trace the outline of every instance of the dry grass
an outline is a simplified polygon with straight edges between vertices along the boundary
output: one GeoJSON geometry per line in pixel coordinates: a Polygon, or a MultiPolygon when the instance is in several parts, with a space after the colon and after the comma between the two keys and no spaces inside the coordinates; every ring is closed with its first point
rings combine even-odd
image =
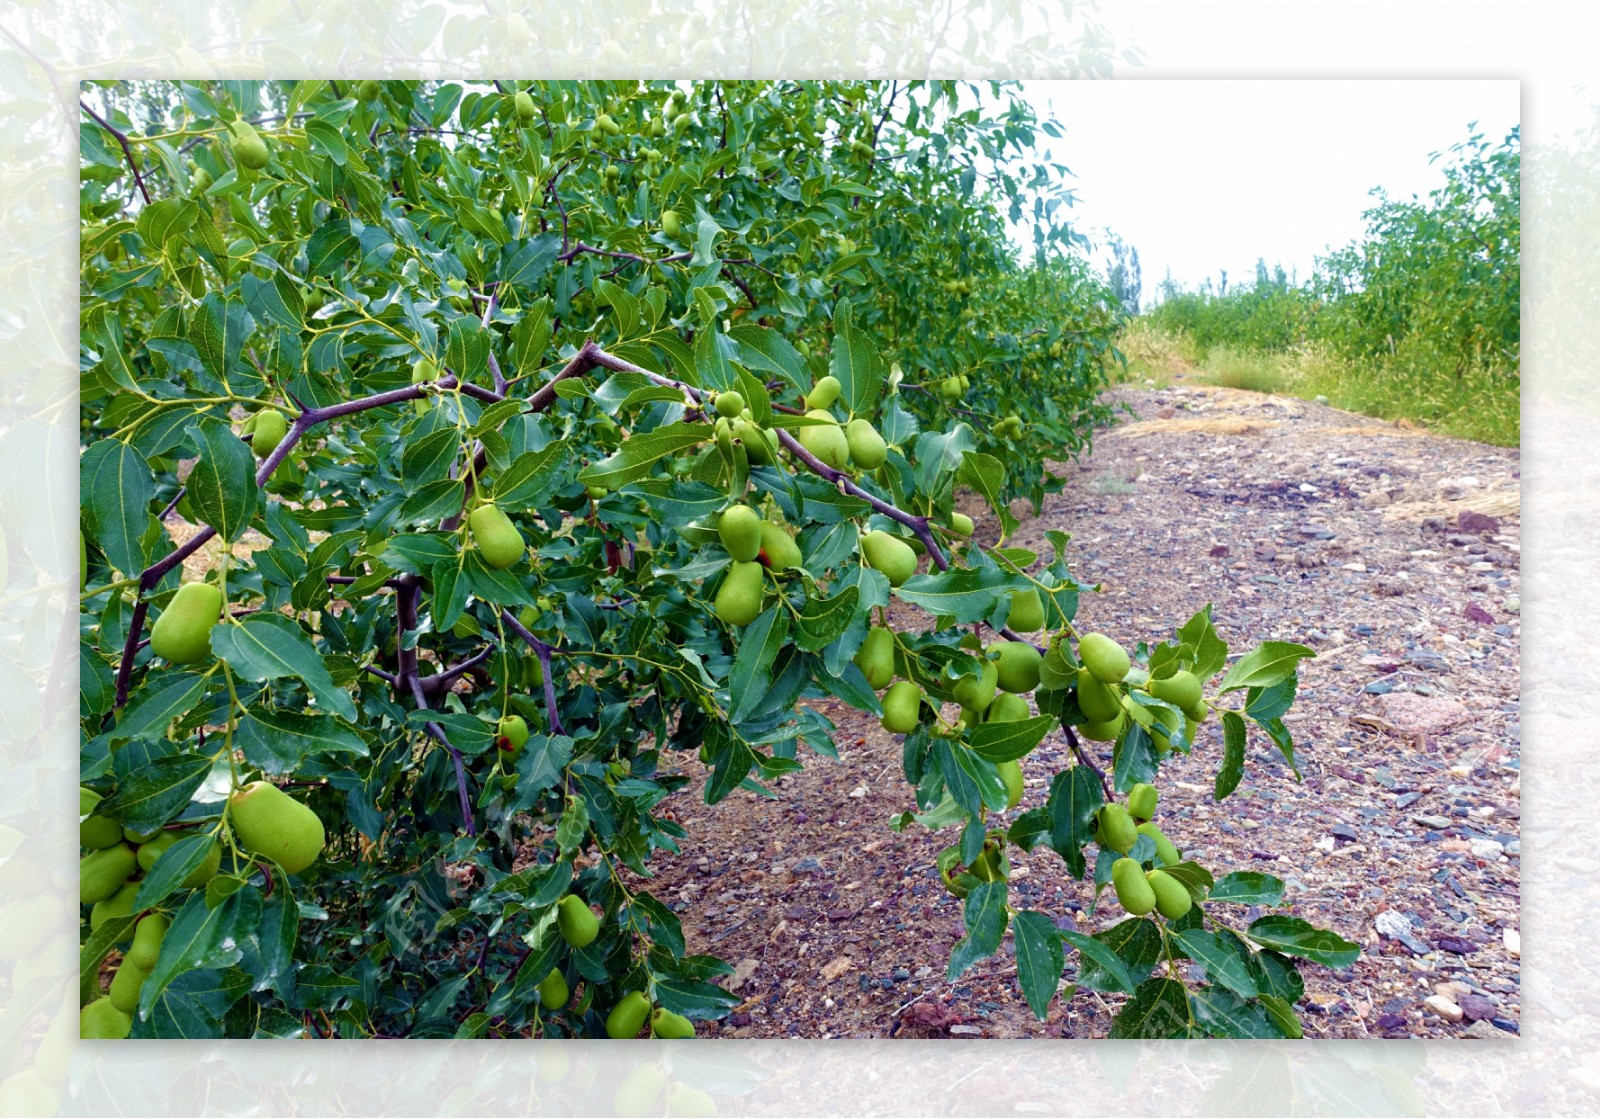
{"type": "Polygon", "coordinates": [[[1406,520],[1419,522],[1431,518],[1449,519],[1465,509],[1497,518],[1520,515],[1521,499],[1519,489],[1507,490],[1496,489],[1470,495],[1451,501],[1435,500],[1397,503],[1386,508],[1382,516],[1385,521],[1406,520]]]}
{"type": "Polygon", "coordinates": [[[1182,433],[1199,433],[1223,435],[1240,435],[1253,433],[1277,426],[1277,422],[1273,421],[1235,415],[1208,418],[1192,417],[1180,417],[1142,421],[1115,428],[1109,434],[1113,436],[1140,438],[1147,436],[1182,433]]]}

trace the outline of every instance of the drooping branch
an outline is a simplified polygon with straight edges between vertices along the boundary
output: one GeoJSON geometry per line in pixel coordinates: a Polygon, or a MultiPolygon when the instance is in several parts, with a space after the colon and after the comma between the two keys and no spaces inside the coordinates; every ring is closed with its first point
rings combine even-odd
{"type": "Polygon", "coordinates": [[[553,648],[541,640],[519,622],[509,610],[502,610],[501,616],[506,625],[532,649],[540,661],[544,683],[543,688],[551,735],[564,735],[564,729],[558,712],[552,667],[553,648]]]}
{"type": "Polygon", "coordinates": [[[1097,777],[1102,788],[1104,800],[1109,804],[1113,799],[1113,793],[1110,785],[1103,771],[1090,758],[1075,734],[1071,726],[1063,725],[1063,729],[1072,753],[1079,762],[1085,766],[1097,777]]]}
{"type": "MultiPolygon", "coordinates": [[[[476,836],[476,829],[467,782],[463,757],[458,749],[453,746],[442,727],[436,722],[430,720],[425,723],[427,733],[446,748],[453,762],[458,789],[458,796],[465,828],[469,836],[476,836]]],[[[429,704],[420,680],[413,676],[411,683],[413,695],[420,709],[429,710],[429,704]]]]}
{"type": "Polygon", "coordinates": [[[80,108],[115,138],[121,147],[134,176],[135,181],[146,205],[151,204],[151,197],[139,169],[137,161],[126,134],[116,128],[87,105],[80,101],[80,108]]]}
{"type": "Polygon", "coordinates": [[[685,251],[658,258],[652,258],[628,252],[609,250],[590,245],[580,240],[559,254],[556,259],[564,263],[569,263],[579,255],[590,254],[642,264],[667,264],[689,259],[693,256],[692,252],[685,251]]]}

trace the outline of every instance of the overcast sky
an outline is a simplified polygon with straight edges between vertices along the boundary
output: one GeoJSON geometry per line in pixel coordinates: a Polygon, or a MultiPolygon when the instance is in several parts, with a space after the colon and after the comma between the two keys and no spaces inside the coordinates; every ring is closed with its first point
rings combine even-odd
{"type": "Polygon", "coordinates": [[[1031,82],[1024,87],[1041,115],[1058,121],[1066,135],[1047,144],[1074,173],[1078,203],[1067,213],[1077,228],[1099,241],[1107,225],[1140,252],[1146,302],[1167,272],[1189,288],[1227,268],[1229,283],[1252,277],[1258,256],[1308,277],[1316,257],[1361,235],[1371,188],[1381,186],[1393,197],[1424,196],[1443,181],[1440,167],[1427,157],[1466,139],[1473,120],[1487,139],[1498,142],[1519,120],[1519,83],[1513,80],[1461,81],[1428,79],[1408,81],[1146,80],[1031,82]]]}

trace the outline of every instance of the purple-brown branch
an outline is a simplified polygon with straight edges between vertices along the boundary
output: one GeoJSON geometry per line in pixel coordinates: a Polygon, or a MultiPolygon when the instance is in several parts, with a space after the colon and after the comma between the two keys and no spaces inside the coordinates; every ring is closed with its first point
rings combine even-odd
{"type": "Polygon", "coordinates": [[[552,665],[552,647],[542,641],[524,626],[507,610],[502,610],[502,619],[513,632],[528,644],[540,661],[544,681],[543,690],[549,721],[549,727],[551,735],[565,735],[557,706],[557,699],[554,687],[552,665]]]}
{"type": "Polygon", "coordinates": [[[84,103],[80,102],[80,108],[92,118],[103,128],[114,136],[122,149],[132,171],[136,183],[146,205],[151,204],[151,197],[142,177],[133,151],[125,134],[116,128],[84,103]]]}

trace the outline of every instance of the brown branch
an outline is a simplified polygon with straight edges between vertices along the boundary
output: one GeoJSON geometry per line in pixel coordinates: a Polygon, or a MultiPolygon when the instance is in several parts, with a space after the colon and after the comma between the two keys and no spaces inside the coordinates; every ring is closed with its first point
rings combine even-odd
{"type": "Polygon", "coordinates": [[[1063,725],[1063,730],[1068,741],[1070,749],[1079,762],[1088,768],[1098,779],[1101,785],[1105,802],[1110,804],[1114,798],[1112,789],[1104,773],[1088,756],[1071,727],[1063,725]]]}
{"type": "Polygon", "coordinates": [[[565,735],[557,706],[557,697],[554,689],[552,665],[553,648],[539,639],[513,616],[510,611],[502,609],[502,619],[514,633],[528,644],[540,661],[544,683],[544,695],[549,722],[549,730],[552,735],[565,735]]]}
{"type": "Polygon", "coordinates": [[[134,153],[125,134],[116,128],[80,100],[79,105],[81,109],[115,137],[123,151],[145,203],[150,205],[151,197],[138,167],[134,153]]]}

